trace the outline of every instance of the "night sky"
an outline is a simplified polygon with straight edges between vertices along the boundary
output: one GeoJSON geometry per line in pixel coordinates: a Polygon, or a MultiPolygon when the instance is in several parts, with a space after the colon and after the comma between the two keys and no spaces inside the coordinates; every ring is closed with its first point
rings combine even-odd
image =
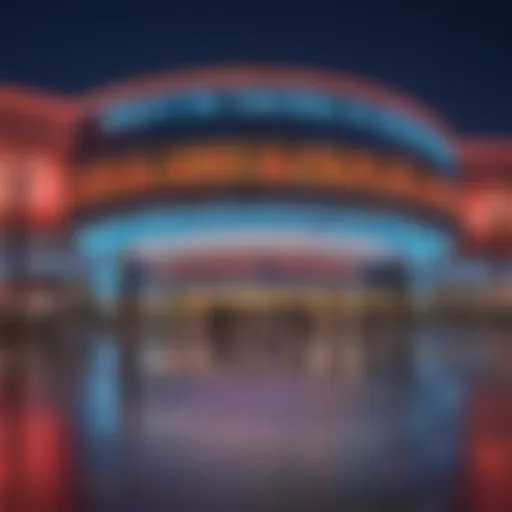
{"type": "Polygon", "coordinates": [[[226,9],[216,2],[172,1],[118,2],[116,6],[107,2],[28,2],[21,0],[7,0],[0,8],[0,81],[17,82],[70,93],[141,72],[204,63],[271,62],[322,66],[376,78],[415,96],[439,112],[453,127],[462,132],[497,133],[512,133],[512,28],[510,11],[505,0],[466,2],[462,0],[373,0],[335,1],[324,7],[318,2],[290,2],[287,8],[275,0],[271,6],[243,1],[236,8],[226,9]]]}

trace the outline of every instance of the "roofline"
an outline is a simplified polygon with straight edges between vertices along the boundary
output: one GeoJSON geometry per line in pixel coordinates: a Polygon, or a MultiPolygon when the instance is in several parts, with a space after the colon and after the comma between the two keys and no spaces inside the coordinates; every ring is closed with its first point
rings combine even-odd
{"type": "Polygon", "coordinates": [[[71,123],[75,120],[79,110],[76,101],[71,97],[42,92],[42,91],[25,86],[8,84],[6,85],[0,85],[0,108],[8,108],[16,111],[23,115],[41,115],[57,122],[71,123]]]}
{"type": "Polygon", "coordinates": [[[367,100],[405,112],[451,139],[452,129],[428,106],[408,95],[382,83],[355,75],[311,67],[267,64],[226,64],[228,65],[192,66],[161,72],[149,72],[98,87],[82,97],[81,107],[87,111],[99,109],[116,100],[157,93],[163,90],[184,88],[197,81],[203,84],[239,86],[261,84],[305,85],[328,91],[334,94],[352,97],[356,99],[367,100]]]}

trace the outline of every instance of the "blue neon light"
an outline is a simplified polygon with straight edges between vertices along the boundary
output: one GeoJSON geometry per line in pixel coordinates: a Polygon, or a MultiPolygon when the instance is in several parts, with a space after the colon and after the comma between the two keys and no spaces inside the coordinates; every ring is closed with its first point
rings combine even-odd
{"type": "Polygon", "coordinates": [[[190,205],[186,206],[154,207],[143,211],[120,214],[107,220],[88,225],[76,233],[75,238],[80,254],[91,261],[91,272],[92,286],[99,295],[108,298],[114,294],[118,285],[116,270],[119,255],[136,245],[158,239],[178,243],[185,236],[199,236],[205,233],[239,232],[244,233],[261,230],[270,233],[282,233],[286,235],[319,234],[330,236],[348,237],[369,240],[400,255],[411,268],[418,268],[438,261],[450,252],[452,241],[448,234],[395,213],[375,213],[348,207],[336,207],[293,205],[276,202],[261,205],[244,203],[212,203],[200,206],[190,205]]]}
{"type": "Polygon", "coordinates": [[[184,120],[205,120],[216,117],[244,117],[260,119],[268,118],[319,123],[375,133],[379,137],[405,146],[431,159],[441,169],[449,171],[453,166],[453,152],[446,142],[434,131],[416,121],[389,109],[367,103],[332,97],[306,90],[280,90],[257,88],[242,90],[212,90],[200,89],[179,93],[122,102],[107,109],[100,116],[100,127],[106,134],[118,134],[184,120]]]}

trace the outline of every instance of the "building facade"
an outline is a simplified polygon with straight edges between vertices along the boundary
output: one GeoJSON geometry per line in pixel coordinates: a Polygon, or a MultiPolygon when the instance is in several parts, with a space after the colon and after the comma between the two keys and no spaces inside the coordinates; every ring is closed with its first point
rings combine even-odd
{"type": "Polygon", "coordinates": [[[161,73],[113,84],[80,96],[63,98],[14,88],[0,90],[0,138],[3,157],[0,168],[4,194],[0,207],[4,243],[2,280],[7,284],[15,274],[29,275],[28,283],[45,282],[63,273],[65,261],[86,276],[94,297],[104,305],[114,304],[125,286],[127,261],[136,262],[137,282],[155,301],[166,289],[208,304],[223,294],[236,303],[241,289],[254,295],[249,304],[267,303],[279,295],[310,296],[314,289],[344,291],[363,286],[366,291],[406,280],[408,288],[422,290],[430,282],[433,268],[470,258],[506,260],[510,253],[512,225],[509,195],[512,154],[509,141],[460,136],[421,102],[381,84],[328,71],[267,66],[221,66],[161,73]],[[30,244],[28,261],[22,265],[15,255],[21,243],[30,244]],[[26,194],[17,195],[15,181],[25,175],[26,194]]]}

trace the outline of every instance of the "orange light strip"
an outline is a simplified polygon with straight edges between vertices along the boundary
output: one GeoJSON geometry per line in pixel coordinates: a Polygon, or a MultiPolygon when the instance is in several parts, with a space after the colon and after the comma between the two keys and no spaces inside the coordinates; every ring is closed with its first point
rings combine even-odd
{"type": "Polygon", "coordinates": [[[369,193],[375,197],[395,200],[400,203],[420,206],[450,215],[455,213],[456,194],[454,184],[403,161],[383,158],[367,152],[360,152],[315,144],[307,144],[293,151],[279,144],[271,143],[254,146],[233,142],[217,142],[179,145],[168,149],[157,161],[151,153],[135,153],[89,163],[74,176],[75,206],[80,209],[162,191],[213,186],[234,187],[242,185],[267,188],[295,188],[308,190],[369,193]]]}

